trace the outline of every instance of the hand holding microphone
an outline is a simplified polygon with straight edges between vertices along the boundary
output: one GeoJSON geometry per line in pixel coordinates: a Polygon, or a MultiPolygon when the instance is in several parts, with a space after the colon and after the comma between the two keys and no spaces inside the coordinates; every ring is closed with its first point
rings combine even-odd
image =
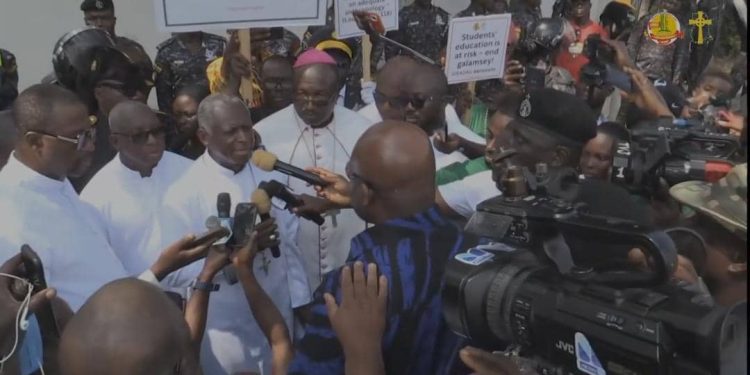
{"type": "Polygon", "coordinates": [[[277,156],[269,152],[262,150],[255,150],[252,155],[251,162],[260,169],[269,172],[275,170],[286,175],[300,179],[312,185],[321,186],[327,186],[328,182],[313,173],[308,172],[302,169],[278,160],[277,156]]]}
{"type": "Polygon", "coordinates": [[[258,233],[258,237],[259,249],[270,248],[274,258],[280,257],[280,251],[278,246],[280,241],[276,232],[277,227],[274,220],[270,215],[271,205],[271,200],[267,192],[261,189],[259,189],[252,193],[251,202],[256,205],[258,213],[262,221],[260,225],[255,228],[258,233]]]}

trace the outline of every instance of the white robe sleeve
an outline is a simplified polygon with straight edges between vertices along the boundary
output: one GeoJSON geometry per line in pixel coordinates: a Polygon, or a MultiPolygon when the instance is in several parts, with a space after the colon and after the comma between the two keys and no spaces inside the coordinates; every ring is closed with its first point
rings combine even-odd
{"type": "Polygon", "coordinates": [[[486,140],[482,137],[473,132],[473,131],[462,123],[457,114],[455,108],[451,105],[447,105],[445,113],[446,113],[446,122],[448,126],[448,130],[450,133],[454,133],[463,138],[469,141],[480,144],[485,144],[486,140]]]}
{"type": "Polygon", "coordinates": [[[274,205],[272,211],[272,215],[276,220],[281,238],[280,250],[287,264],[287,279],[292,308],[295,308],[306,305],[312,300],[312,294],[303,260],[302,252],[297,243],[300,227],[299,218],[289,212],[274,205]]]}
{"type": "Polygon", "coordinates": [[[488,199],[498,196],[502,193],[497,189],[493,180],[491,171],[485,171],[467,177],[462,180],[439,186],[438,190],[449,207],[462,216],[468,219],[475,213],[478,204],[488,199]]]}

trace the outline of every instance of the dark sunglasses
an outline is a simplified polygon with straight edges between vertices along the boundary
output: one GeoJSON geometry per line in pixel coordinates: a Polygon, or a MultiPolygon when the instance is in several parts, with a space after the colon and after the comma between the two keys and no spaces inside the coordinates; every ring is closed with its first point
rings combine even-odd
{"type": "Polygon", "coordinates": [[[131,140],[132,143],[138,145],[142,145],[146,143],[151,136],[158,138],[164,137],[166,130],[166,126],[162,126],[146,131],[132,134],[111,132],[112,134],[127,137],[131,140]]]}

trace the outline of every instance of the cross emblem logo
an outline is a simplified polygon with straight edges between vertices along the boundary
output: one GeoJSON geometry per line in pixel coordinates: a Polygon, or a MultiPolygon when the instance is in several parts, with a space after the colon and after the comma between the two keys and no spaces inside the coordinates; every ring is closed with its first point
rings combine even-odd
{"type": "Polygon", "coordinates": [[[689,25],[696,27],[698,32],[697,37],[693,42],[698,45],[702,45],[705,43],[704,34],[704,27],[712,25],[712,20],[704,17],[704,11],[698,11],[696,17],[689,20],[689,25]]]}

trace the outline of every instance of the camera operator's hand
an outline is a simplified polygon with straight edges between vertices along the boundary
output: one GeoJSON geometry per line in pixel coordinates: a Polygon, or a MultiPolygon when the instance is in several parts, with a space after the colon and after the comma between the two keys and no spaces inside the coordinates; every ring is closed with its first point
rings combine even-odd
{"type": "Polygon", "coordinates": [[[381,351],[383,334],[386,323],[386,312],[388,289],[388,283],[385,276],[378,277],[377,267],[374,263],[370,263],[367,268],[367,276],[365,276],[364,266],[362,262],[356,262],[353,267],[346,266],[342,269],[340,282],[342,291],[341,304],[337,304],[334,296],[326,292],[324,296],[330,322],[340,342],[344,352],[346,364],[346,374],[385,374],[381,351]]]}
{"type": "MultiPolygon", "coordinates": [[[[699,277],[693,263],[688,258],[681,255],[678,255],[676,268],[672,276],[672,280],[686,282],[684,283],[693,284],[698,283],[699,277]]],[[[642,250],[638,249],[632,249],[628,254],[628,263],[645,272],[650,271],[652,267],[651,265],[652,261],[646,256],[642,250]]]]}
{"type": "Polygon", "coordinates": [[[601,39],[601,41],[613,49],[614,55],[616,65],[622,69],[625,67],[636,68],[635,65],[629,55],[628,51],[627,46],[624,42],[617,40],[605,39],[601,39]]]}
{"type": "Polygon", "coordinates": [[[151,266],[150,270],[159,281],[163,280],[169,274],[191,264],[200,259],[206,257],[211,246],[210,242],[195,246],[194,242],[197,237],[194,235],[188,235],[179,240],[163,250],[155,263],[151,266]]]}
{"type": "Polygon", "coordinates": [[[436,149],[441,152],[446,154],[450,154],[456,151],[461,147],[462,141],[461,137],[454,133],[450,133],[447,137],[443,131],[437,131],[433,137],[433,143],[436,149]]]}
{"type": "Polygon", "coordinates": [[[664,99],[645,74],[636,68],[626,66],[622,70],[630,76],[632,84],[632,93],[622,92],[623,98],[631,102],[646,113],[654,118],[665,117],[674,117],[664,99]]]}
{"type": "Polygon", "coordinates": [[[230,263],[229,253],[227,249],[221,246],[212,246],[209,250],[204,263],[203,268],[198,278],[200,281],[207,282],[211,282],[218,273],[226,266],[230,263]]]}
{"type": "Polygon", "coordinates": [[[512,90],[521,91],[523,79],[525,78],[525,68],[519,61],[515,60],[510,60],[506,65],[504,74],[503,79],[503,83],[506,88],[512,90]]]}
{"type": "Polygon", "coordinates": [[[730,134],[736,136],[741,136],[743,130],[746,125],[746,121],[745,117],[740,114],[735,113],[728,111],[719,111],[719,118],[717,121],[717,125],[723,128],[728,129],[730,134]]]}
{"type": "Polygon", "coordinates": [[[510,358],[501,354],[495,354],[472,347],[466,347],[461,350],[459,354],[463,363],[479,375],[521,375],[522,373],[518,365],[510,358]]]}
{"type": "Polygon", "coordinates": [[[314,173],[330,184],[326,187],[314,186],[318,196],[329,201],[338,208],[347,208],[351,207],[351,202],[350,191],[351,191],[350,182],[345,177],[322,168],[315,167],[307,169],[308,172],[314,173]]]}

